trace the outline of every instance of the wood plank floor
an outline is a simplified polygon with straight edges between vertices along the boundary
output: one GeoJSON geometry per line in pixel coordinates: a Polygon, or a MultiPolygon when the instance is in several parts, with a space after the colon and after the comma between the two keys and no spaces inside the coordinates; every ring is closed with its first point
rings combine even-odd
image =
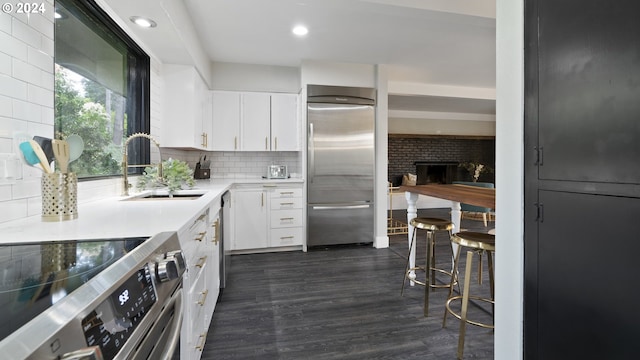
{"type": "MultiPolygon", "coordinates": [[[[370,245],[333,247],[312,249],[306,253],[296,252],[243,255],[233,255],[228,277],[228,286],[223,292],[216,307],[202,359],[455,359],[459,327],[459,322],[449,314],[446,328],[441,328],[447,290],[439,289],[431,293],[430,316],[425,318],[422,312],[424,288],[420,286],[407,287],[403,297],[400,292],[407,251],[407,235],[393,235],[389,249],[374,249],[370,245]]],[[[465,359],[493,359],[493,331],[467,325],[465,359]]],[[[445,233],[438,237],[436,252],[439,264],[450,264],[450,249],[445,233]]],[[[477,320],[490,321],[489,307],[482,305],[469,307],[477,320]]],[[[486,230],[481,221],[463,220],[462,228],[486,230]]],[[[448,217],[447,210],[423,210],[418,215],[448,217]]],[[[424,244],[422,236],[418,250],[419,262],[423,264],[424,244]]],[[[488,295],[488,278],[485,272],[481,294],[488,295]]],[[[472,289],[479,290],[474,272],[472,289]]]]}

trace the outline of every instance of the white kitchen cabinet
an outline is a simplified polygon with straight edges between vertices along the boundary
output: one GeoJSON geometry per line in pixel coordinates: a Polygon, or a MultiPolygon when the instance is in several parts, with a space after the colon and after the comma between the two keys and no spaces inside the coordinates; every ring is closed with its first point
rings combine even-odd
{"type": "Polygon", "coordinates": [[[187,269],[183,279],[183,306],[184,316],[181,335],[180,359],[196,360],[200,358],[202,353],[218,296],[220,283],[219,274],[220,204],[219,198],[197,216],[186,230],[181,231],[178,235],[182,246],[187,269]]]}
{"type": "Polygon", "coordinates": [[[300,142],[298,108],[298,95],[294,94],[271,94],[271,151],[300,151],[300,142]]]}
{"type": "Polygon", "coordinates": [[[234,231],[231,235],[233,245],[231,250],[244,253],[249,252],[271,251],[287,247],[302,247],[304,240],[304,230],[302,184],[257,184],[253,185],[246,185],[232,190],[232,217],[231,221],[234,225],[234,231]]]}
{"type": "Polygon", "coordinates": [[[241,97],[241,150],[246,151],[270,151],[270,120],[271,116],[270,111],[270,95],[266,93],[259,93],[243,93],[241,97]]]}
{"type": "Polygon", "coordinates": [[[212,91],[212,114],[213,132],[210,144],[211,150],[218,151],[299,151],[300,145],[298,106],[298,94],[290,94],[250,92],[212,91]]]}
{"type": "Polygon", "coordinates": [[[241,95],[239,92],[219,91],[211,91],[212,103],[212,124],[213,130],[210,144],[211,150],[218,151],[235,151],[240,150],[240,129],[241,107],[241,95]]]}
{"type": "Polygon", "coordinates": [[[211,103],[207,86],[197,71],[191,66],[167,64],[163,66],[162,75],[164,92],[162,104],[163,108],[163,120],[161,146],[166,147],[195,149],[202,150],[209,150],[209,145],[211,133],[211,103]]]}
{"type": "Polygon", "coordinates": [[[268,219],[267,194],[265,190],[261,188],[255,189],[243,189],[232,192],[232,206],[234,217],[234,237],[232,243],[232,250],[240,250],[266,248],[268,244],[268,233],[266,232],[268,219]]]}

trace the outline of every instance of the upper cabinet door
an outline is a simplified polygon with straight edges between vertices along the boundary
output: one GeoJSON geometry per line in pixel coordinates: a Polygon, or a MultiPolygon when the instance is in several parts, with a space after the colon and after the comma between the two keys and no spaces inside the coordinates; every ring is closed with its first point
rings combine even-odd
{"type": "Polygon", "coordinates": [[[212,91],[212,126],[213,130],[209,145],[210,149],[216,151],[235,151],[240,150],[240,120],[241,108],[240,104],[241,94],[237,92],[212,91]]]}
{"type": "Polygon", "coordinates": [[[271,94],[271,151],[300,151],[298,115],[298,96],[295,94],[271,94]]]}
{"type": "Polygon", "coordinates": [[[267,93],[242,93],[242,108],[241,135],[242,139],[241,144],[241,150],[246,151],[270,151],[270,95],[267,93]]]}
{"type": "Polygon", "coordinates": [[[640,26],[637,16],[638,4],[630,1],[615,4],[601,1],[580,2],[580,6],[575,2],[546,0],[539,2],[538,38],[539,94],[539,172],[540,180],[551,180],[631,184],[640,184],[640,144],[638,140],[640,107],[640,48],[638,41],[640,26]]]}
{"type": "Polygon", "coordinates": [[[205,108],[207,87],[198,73],[193,67],[181,65],[167,65],[163,66],[162,75],[165,91],[162,102],[164,121],[162,125],[162,137],[161,146],[169,147],[207,150],[207,139],[209,135],[207,126],[203,126],[204,122],[211,120],[205,118],[205,108]]]}

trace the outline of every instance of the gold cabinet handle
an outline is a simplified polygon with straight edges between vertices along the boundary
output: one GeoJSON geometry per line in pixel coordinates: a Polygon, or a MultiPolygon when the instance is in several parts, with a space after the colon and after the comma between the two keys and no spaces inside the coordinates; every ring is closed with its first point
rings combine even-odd
{"type": "Polygon", "coordinates": [[[215,228],[214,234],[212,242],[216,245],[218,244],[219,240],[219,224],[220,222],[219,217],[212,225],[213,228],[215,228]]]}
{"type": "Polygon", "coordinates": [[[237,141],[237,136],[235,136],[234,139],[234,150],[237,150],[238,146],[237,141]]]}
{"type": "Polygon", "coordinates": [[[264,192],[262,192],[261,195],[261,207],[264,207],[264,192]]]}
{"type": "Polygon", "coordinates": [[[195,267],[201,268],[205,265],[207,257],[208,256],[203,256],[198,259],[198,263],[196,263],[195,267]]]}
{"type": "Polygon", "coordinates": [[[295,204],[292,202],[286,202],[282,203],[281,201],[280,205],[283,206],[291,206],[295,204]]]}
{"type": "Polygon", "coordinates": [[[295,219],[292,217],[287,217],[283,218],[280,218],[281,221],[292,221],[295,219]]]}
{"type": "Polygon", "coordinates": [[[199,339],[198,343],[195,348],[200,351],[203,351],[204,346],[206,342],[207,332],[203,333],[204,334],[199,335],[199,339]]]}
{"type": "Polygon", "coordinates": [[[285,192],[280,192],[281,197],[283,195],[292,195],[295,193],[292,191],[289,191],[285,192]]]}
{"type": "Polygon", "coordinates": [[[265,137],[265,150],[268,150],[268,137],[265,137]]]}
{"type": "Polygon", "coordinates": [[[208,294],[208,290],[205,290],[201,292],[201,296],[200,300],[197,301],[197,304],[201,306],[204,306],[208,294]]]}
{"type": "Polygon", "coordinates": [[[198,233],[198,237],[197,235],[194,239],[197,241],[202,241],[205,237],[207,233],[205,232],[207,231],[198,233]]]}
{"type": "Polygon", "coordinates": [[[281,240],[292,239],[295,237],[293,236],[283,236],[285,237],[280,237],[281,240]]]}
{"type": "Polygon", "coordinates": [[[278,148],[278,142],[277,137],[275,137],[274,141],[275,149],[273,150],[277,150],[278,148]]]}

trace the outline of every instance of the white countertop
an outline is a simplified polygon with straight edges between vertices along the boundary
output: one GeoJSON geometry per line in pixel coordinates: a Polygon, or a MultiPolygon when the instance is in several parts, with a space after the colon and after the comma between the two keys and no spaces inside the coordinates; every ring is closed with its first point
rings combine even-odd
{"type": "Polygon", "coordinates": [[[254,183],[258,184],[271,183],[302,183],[303,179],[268,180],[247,178],[230,180],[214,179],[207,181],[198,180],[195,188],[186,191],[192,193],[205,193],[200,198],[193,199],[153,200],[122,201],[125,197],[119,196],[78,205],[78,219],[56,222],[42,222],[40,215],[0,224],[0,243],[51,241],[83,239],[97,239],[131,237],[143,237],[152,236],[160,232],[169,231],[180,231],[191,224],[192,220],[215,201],[219,201],[220,196],[235,184],[254,183]]]}

